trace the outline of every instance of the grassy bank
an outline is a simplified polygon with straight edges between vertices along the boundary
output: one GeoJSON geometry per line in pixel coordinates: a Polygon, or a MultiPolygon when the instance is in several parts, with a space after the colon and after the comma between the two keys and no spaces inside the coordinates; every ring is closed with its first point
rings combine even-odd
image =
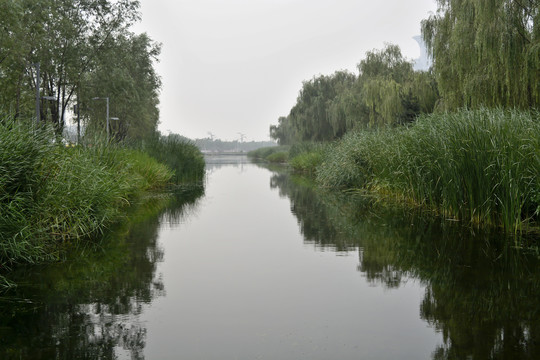
{"type": "Polygon", "coordinates": [[[323,186],[346,188],[359,188],[394,194],[436,208],[447,216],[468,221],[501,225],[508,231],[517,232],[527,223],[537,221],[540,207],[540,124],[538,113],[514,111],[481,109],[474,111],[464,110],[454,113],[423,116],[412,126],[405,128],[350,133],[327,154],[317,173],[317,182],[323,186]]]}
{"type": "Polygon", "coordinates": [[[197,147],[192,142],[186,142],[183,138],[173,134],[162,136],[158,134],[151,139],[145,141],[137,146],[140,150],[147,153],[161,163],[166,165],[173,170],[173,175],[172,179],[175,183],[198,182],[202,180],[204,176],[205,162],[203,155],[197,147]]]}
{"type": "MultiPolygon", "coordinates": [[[[33,131],[22,125],[6,121],[0,128],[0,268],[3,272],[21,263],[40,263],[58,260],[62,256],[65,244],[103,233],[109,226],[121,218],[131,199],[141,192],[163,188],[183,174],[176,169],[172,170],[149,154],[141,151],[93,141],[83,146],[67,147],[56,141],[54,132],[48,128],[33,131]]],[[[205,172],[203,168],[199,177],[205,172]]]]}
{"type": "Polygon", "coordinates": [[[431,208],[447,217],[476,224],[503,226],[506,232],[516,233],[531,225],[538,226],[540,207],[540,118],[538,112],[494,109],[464,110],[453,113],[425,115],[408,127],[390,128],[349,132],[338,142],[331,144],[298,144],[291,147],[288,155],[289,163],[294,170],[315,174],[318,186],[348,190],[368,191],[389,198],[431,208]]]}
{"type": "Polygon", "coordinates": [[[248,157],[255,159],[262,160],[273,163],[284,163],[288,161],[290,146],[274,146],[272,147],[267,147],[261,148],[248,152],[248,157]]]}

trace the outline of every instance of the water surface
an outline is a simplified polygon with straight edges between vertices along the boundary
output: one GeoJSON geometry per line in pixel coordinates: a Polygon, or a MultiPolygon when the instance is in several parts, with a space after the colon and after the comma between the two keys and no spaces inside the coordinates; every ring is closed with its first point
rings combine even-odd
{"type": "MultiPolygon", "coordinates": [[[[369,199],[356,199],[314,190],[305,180],[276,169],[249,163],[246,157],[207,156],[207,179],[204,191],[183,193],[162,215],[135,214],[131,225],[114,238],[104,242],[100,249],[81,249],[82,255],[60,265],[20,270],[21,287],[2,298],[0,318],[0,355],[6,358],[171,359],[372,359],[535,358],[539,353],[538,295],[539,291],[538,257],[503,244],[490,234],[467,231],[452,223],[429,221],[398,209],[374,207],[369,199]]],[[[151,213],[151,201],[144,208],[151,213]]]]}

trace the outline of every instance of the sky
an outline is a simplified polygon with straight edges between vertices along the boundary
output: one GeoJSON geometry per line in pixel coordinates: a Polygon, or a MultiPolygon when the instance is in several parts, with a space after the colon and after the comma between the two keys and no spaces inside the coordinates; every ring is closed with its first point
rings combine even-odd
{"type": "Polygon", "coordinates": [[[176,133],[193,139],[213,136],[225,140],[239,140],[242,134],[244,141],[269,141],[269,126],[277,123],[280,116],[287,116],[294,105],[303,82],[320,75],[330,75],[339,70],[347,70],[358,75],[357,65],[368,51],[383,49],[386,43],[399,45],[405,58],[412,60],[420,57],[420,49],[413,36],[420,35],[421,21],[437,10],[435,0],[175,0],[140,0],[142,21],[132,29],[137,33],[146,32],[153,40],[162,44],[162,52],[155,68],[162,80],[159,129],[163,134],[176,133]]]}

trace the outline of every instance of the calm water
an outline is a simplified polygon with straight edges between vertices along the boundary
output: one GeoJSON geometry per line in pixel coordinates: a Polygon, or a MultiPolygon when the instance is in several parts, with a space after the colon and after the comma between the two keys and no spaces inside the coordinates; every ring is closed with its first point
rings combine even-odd
{"type": "Polygon", "coordinates": [[[453,223],[426,221],[423,217],[370,205],[369,200],[344,198],[335,194],[314,191],[303,179],[290,176],[280,170],[249,163],[245,157],[207,157],[208,179],[204,190],[184,191],[162,215],[158,215],[164,199],[151,199],[132,216],[133,220],[99,248],[78,250],[78,255],[60,266],[21,269],[17,275],[22,286],[0,298],[0,358],[29,359],[379,359],[540,358],[540,283],[538,255],[516,250],[488,234],[465,231],[453,223]]]}

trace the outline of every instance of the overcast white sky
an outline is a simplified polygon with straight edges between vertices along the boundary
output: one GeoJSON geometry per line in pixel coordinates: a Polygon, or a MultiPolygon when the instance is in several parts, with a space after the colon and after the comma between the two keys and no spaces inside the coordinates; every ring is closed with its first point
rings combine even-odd
{"type": "Polygon", "coordinates": [[[296,101],[302,82],[320,74],[329,75],[338,70],[348,70],[357,74],[356,66],[368,51],[383,48],[385,43],[392,43],[400,46],[405,57],[412,60],[420,56],[419,47],[412,37],[420,34],[420,22],[436,10],[436,0],[141,0],[143,21],[135,27],[135,32],[147,32],[152,39],[163,44],[162,53],[156,68],[162,79],[160,131],[177,133],[192,138],[205,138],[210,131],[218,138],[225,140],[239,139],[239,133],[245,134],[248,141],[269,140],[269,126],[277,123],[278,116],[286,116],[296,101]]]}

